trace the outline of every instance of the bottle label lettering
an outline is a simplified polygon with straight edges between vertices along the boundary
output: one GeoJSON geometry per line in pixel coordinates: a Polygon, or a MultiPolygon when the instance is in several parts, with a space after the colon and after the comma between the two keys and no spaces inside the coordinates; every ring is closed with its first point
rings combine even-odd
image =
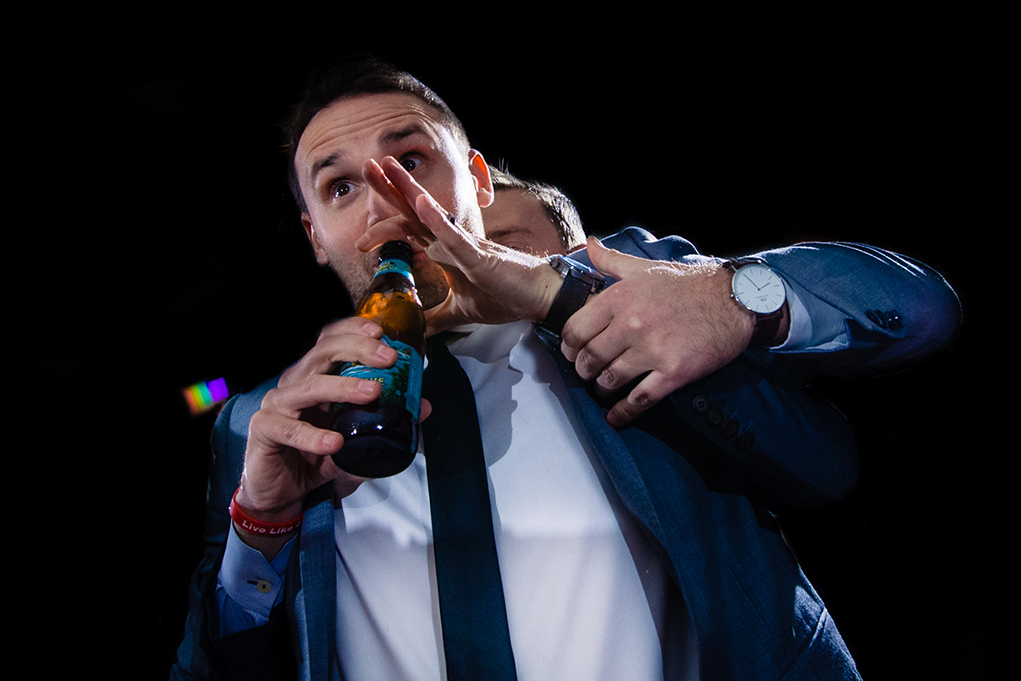
{"type": "Polygon", "coordinates": [[[390,273],[398,273],[413,282],[411,267],[408,263],[398,259],[388,259],[381,262],[375,273],[373,278],[390,273]]]}
{"type": "Polygon", "coordinates": [[[340,376],[376,381],[382,384],[381,401],[392,403],[406,408],[417,421],[420,416],[420,408],[423,366],[423,358],[415,349],[406,344],[383,335],[381,341],[396,350],[398,354],[397,362],[390,368],[374,368],[355,363],[346,363],[341,366],[340,376]]]}

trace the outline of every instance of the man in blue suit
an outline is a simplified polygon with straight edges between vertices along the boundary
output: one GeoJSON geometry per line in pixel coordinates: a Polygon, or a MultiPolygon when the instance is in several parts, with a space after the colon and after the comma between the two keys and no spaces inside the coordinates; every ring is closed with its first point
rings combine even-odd
{"type": "MultiPolygon", "coordinates": [[[[920,263],[864,245],[805,244],[729,261],[702,256],[683,238],[655,239],[640,230],[627,230],[563,262],[514,252],[485,240],[480,209],[495,200],[488,168],[444,103],[410,76],[363,63],[325,78],[297,113],[292,140],[293,184],[316,260],[334,269],[354,298],[367,286],[382,242],[401,237],[416,247],[415,274],[432,333],[454,327],[469,333],[449,346],[473,382],[485,449],[514,660],[519,678],[857,679],[857,671],[828,613],[776,530],[766,505],[816,505],[841,497],[855,485],[857,458],[849,427],[840,416],[803,389],[802,380],[816,372],[853,376],[899,368],[946,349],[956,336],[960,313],[955,296],[939,275],[920,263]],[[590,263],[612,279],[605,289],[588,296],[565,296],[568,287],[591,285],[583,265],[590,263]],[[779,308],[754,309],[770,282],[780,285],[779,308]],[[730,291],[744,278],[754,290],[745,300],[730,291]]],[[[329,457],[344,445],[340,435],[314,427],[307,415],[324,403],[374,401],[378,386],[328,375],[338,360],[385,367],[396,360],[376,326],[354,317],[327,326],[314,349],[276,379],[226,405],[217,423],[208,505],[206,556],[194,579],[188,629],[174,673],[178,678],[275,678],[287,672],[309,679],[443,678],[445,671],[435,594],[423,457],[391,480],[363,481],[339,471],[329,457]],[[270,537],[230,522],[231,498],[255,527],[280,529],[270,537]]]]}

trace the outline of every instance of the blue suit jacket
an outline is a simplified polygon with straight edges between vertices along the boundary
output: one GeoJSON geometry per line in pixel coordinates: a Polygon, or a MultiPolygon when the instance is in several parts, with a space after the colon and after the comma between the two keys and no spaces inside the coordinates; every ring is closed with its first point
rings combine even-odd
{"type": "MultiPolygon", "coordinates": [[[[858,673],[826,609],[785,544],[765,505],[818,505],[844,496],[856,484],[857,454],[849,426],[837,412],[803,388],[805,377],[820,373],[852,377],[897,369],[947,349],[956,337],[961,315],[957,297],[943,279],[928,267],[898,255],[858,244],[805,244],[758,254],[784,276],[807,310],[818,333],[831,336],[821,349],[790,355],[750,350],[714,375],[681,389],[622,430],[607,426],[604,406],[591,394],[556,348],[552,348],[576,412],[624,504],[662,548],[689,609],[699,642],[702,679],[855,679],[858,673]]],[[[288,568],[285,602],[267,626],[216,639],[213,589],[230,522],[226,509],[241,474],[249,420],[276,379],[231,401],[222,410],[213,437],[215,457],[209,487],[205,556],[193,579],[187,630],[173,678],[277,678],[296,669],[301,679],[326,679],[335,659],[335,555],[332,495],[324,488],[310,495],[297,550],[288,568]]],[[[690,243],[677,237],[657,240],[642,230],[630,229],[605,241],[612,248],[653,259],[686,260],[701,258],[690,243]]]]}

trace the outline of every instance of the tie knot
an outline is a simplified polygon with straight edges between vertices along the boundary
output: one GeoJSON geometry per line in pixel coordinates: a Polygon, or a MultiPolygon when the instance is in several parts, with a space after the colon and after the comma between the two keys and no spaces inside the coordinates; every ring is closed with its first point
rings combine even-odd
{"type": "Polygon", "coordinates": [[[454,332],[448,330],[446,331],[442,331],[426,339],[427,352],[431,353],[441,348],[445,349],[447,344],[455,338],[454,332]]]}

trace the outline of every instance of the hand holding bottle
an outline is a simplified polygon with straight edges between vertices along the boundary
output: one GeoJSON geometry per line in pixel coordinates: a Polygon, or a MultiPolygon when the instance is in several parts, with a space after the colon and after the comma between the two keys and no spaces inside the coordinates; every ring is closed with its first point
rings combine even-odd
{"type": "Polygon", "coordinates": [[[334,463],[350,474],[373,478],[395,475],[410,465],[416,453],[419,439],[420,406],[426,324],[412,272],[413,250],[404,240],[385,243],[380,252],[380,262],[368,289],[354,308],[357,316],[375,321],[384,330],[381,340],[398,354],[395,363],[385,368],[372,367],[356,362],[344,362],[337,369],[341,376],[356,377],[372,381],[380,387],[380,397],[369,404],[339,402],[331,407],[331,429],[345,435],[345,446],[333,456],[334,463]]]}
{"type": "MultiPolygon", "coordinates": [[[[344,473],[332,460],[332,456],[343,447],[344,436],[329,430],[329,405],[338,402],[369,404],[379,397],[380,389],[377,383],[356,378],[341,377],[330,373],[337,363],[351,361],[374,367],[392,366],[397,358],[396,352],[380,341],[383,331],[379,325],[367,319],[353,317],[326,325],[313,349],[283,373],[276,388],[268,392],[250,424],[244,470],[235,502],[248,513],[266,522],[285,521],[300,515],[305,494],[331,481],[339,498],[354,491],[365,479],[344,473]]],[[[243,536],[243,540],[270,555],[274,547],[257,545],[253,537],[243,536]]],[[[428,402],[422,402],[422,419],[431,411],[428,402]]]]}

